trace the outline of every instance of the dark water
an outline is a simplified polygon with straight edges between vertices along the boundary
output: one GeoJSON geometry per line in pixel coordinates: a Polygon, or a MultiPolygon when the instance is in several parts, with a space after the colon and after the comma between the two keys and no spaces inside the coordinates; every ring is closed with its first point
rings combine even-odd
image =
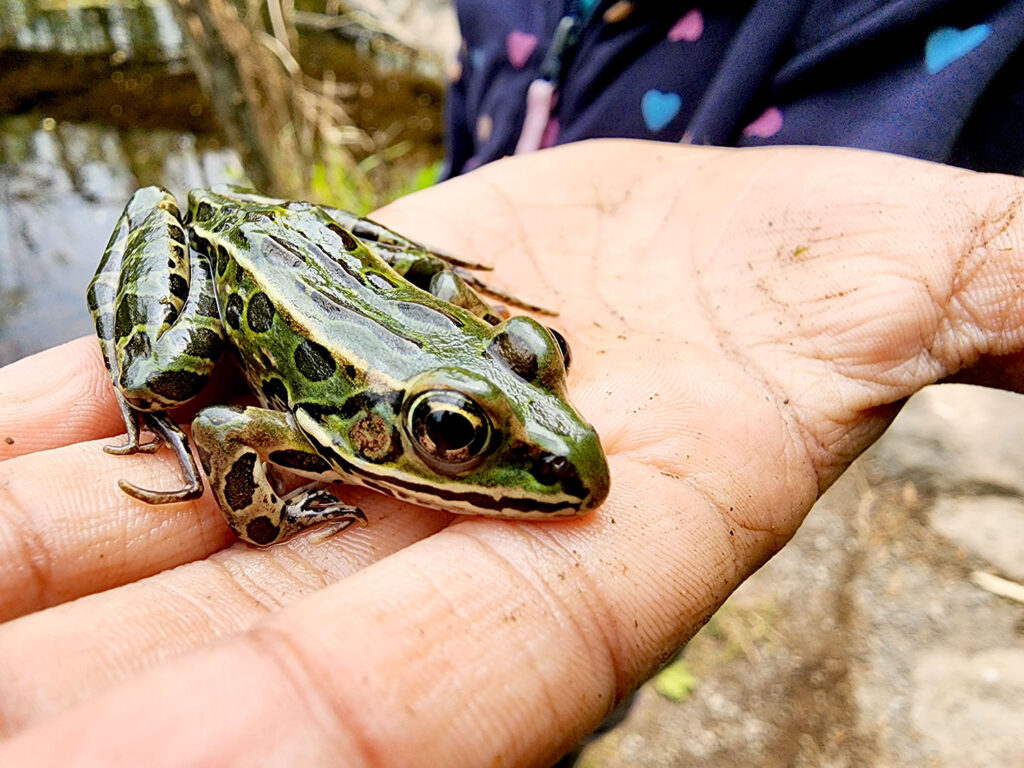
{"type": "Polygon", "coordinates": [[[180,197],[192,187],[239,181],[242,175],[236,155],[186,133],[154,130],[126,132],[103,126],[24,118],[0,118],[0,365],[93,331],[85,303],[85,290],[127,197],[141,184],[160,183],[180,197]]]}

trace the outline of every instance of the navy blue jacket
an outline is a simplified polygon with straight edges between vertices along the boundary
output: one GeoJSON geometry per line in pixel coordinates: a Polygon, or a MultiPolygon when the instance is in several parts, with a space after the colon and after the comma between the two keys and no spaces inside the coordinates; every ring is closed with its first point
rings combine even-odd
{"type": "Polygon", "coordinates": [[[449,177],[514,152],[522,136],[531,82],[550,83],[542,135],[524,143],[530,148],[596,137],[628,137],[712,145],[821,144],[883,150],[976,169],[1024,173],[1024,2],[976,0],[801,0],[713,1],[697,6],[649,0],[456,0],[463,44],[446,107],[449,177]]]}

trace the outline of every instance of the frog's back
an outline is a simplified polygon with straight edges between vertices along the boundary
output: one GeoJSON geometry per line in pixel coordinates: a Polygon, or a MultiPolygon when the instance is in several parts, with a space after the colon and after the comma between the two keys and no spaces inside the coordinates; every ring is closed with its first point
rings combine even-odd
{"type": "Polygon", "coordinates": [[[303,401],[339,402],[352,393],[368,389],[397,391],[418,372],[442,365],[451,352],[453,338],[484,347],[491,327],[467,311],[436,299],[403,279],[377,254],[317,207],[307,203],[285,203],[252,195],[237,204],[220,195],[204,209],[206,191],[196,191],[189,197],[195,246],[209,255],[214,270],[218,302],[230,343],[236,348],[249,383],[267,406],[286,410],[303,401]]]}

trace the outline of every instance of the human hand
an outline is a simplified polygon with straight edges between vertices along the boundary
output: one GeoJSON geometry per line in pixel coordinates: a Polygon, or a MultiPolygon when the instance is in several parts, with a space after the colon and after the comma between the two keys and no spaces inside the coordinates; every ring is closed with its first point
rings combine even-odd
{"type": "Polygon", "coordinates": [[[342,495],[367,511],[371,525],[314,545],[307,536],[265,551],[234,544],[211,499],[167,507],[142,506],[117,490],[119,476],[149,487],[173,487],[179,478],[172,455],[112,457],[99,449],[123,428],[92,339],[80,340],[0,370],[0,618],[20,617],[0,626],[0,733],[0,765],[239,764],[541,765],[569,747],[701,625],[736,586],[787,541],[822,490],[884,429],[908,395],[951,375],[1019,390],[1024,321],[1024,228],[1019,219],[1024,182],[882,155],[826,149],[713,150],[634,142],[596,142],[502,162],[400,202],[380,217],[403,233],[497,265],[494,281],[527,300],[552,306],[573,349],[572,400],[600,433],[613,473],[612,495],[597,513],[576,521],[536,523],[458,519],[352,489],[342,495]]]}

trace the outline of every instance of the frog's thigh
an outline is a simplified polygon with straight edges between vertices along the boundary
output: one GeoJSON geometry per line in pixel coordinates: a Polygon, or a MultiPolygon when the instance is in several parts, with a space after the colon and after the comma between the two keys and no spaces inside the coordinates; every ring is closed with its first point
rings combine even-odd
{"type": "Polygon", "coordinates": [[[215,300],[211,269],[207,255],[190,251],[175,199],[159,187],[148,187],[138,191],[127,204],[87,295],[107,365],[114,383],[134,409],[147,411],[164,410],[181,404],[199,392],[220,355],[223,344],[223,333],[215,300]]]}
{"type": "Polygon", "coordinates": [[[255,407],[216,406],[202,410],[193,423],[193,439],[215,495],[228,523],[240,538],[261,547],[282,541],[309,527],[323,523],[334,523],[337,529],[366,520],[359,509],[342,503],[333,495],[322,490],[304,490],[283,497],[277,494],[264,469],[264,461],[280,466],[307,477],[330,479],[335,477],[330,467],[314,450],[286,413],[255,407]]]}

